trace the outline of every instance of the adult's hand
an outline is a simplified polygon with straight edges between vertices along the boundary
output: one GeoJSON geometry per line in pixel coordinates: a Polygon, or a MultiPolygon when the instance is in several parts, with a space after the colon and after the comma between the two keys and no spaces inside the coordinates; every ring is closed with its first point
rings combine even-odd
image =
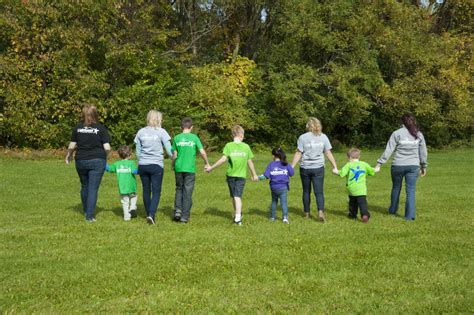
{"type": "Polygon", "coordinates": [[[333,168],[332,171],[333,174],[335,175],[339,175],[339,170],[337,168],[333,168]]]}
{"type": "Polygon", "coordinates": [[[421,177],[427,176],[426,175],[427,173],[426,168],[422,168],[420,171],[420,173],[421,177]]]}
{"type": "Polygon", "coordinates": [[[380,172],[381,166],[381,164],[377,163],[374,169],[374,170],[376,173],[380,172]]]}

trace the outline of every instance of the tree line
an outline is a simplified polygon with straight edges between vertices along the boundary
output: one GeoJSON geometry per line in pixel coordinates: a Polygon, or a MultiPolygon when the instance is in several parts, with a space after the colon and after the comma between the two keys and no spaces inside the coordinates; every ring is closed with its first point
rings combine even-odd
{"type": "Polygon", "coordinates": [[[229,139],[229,127],[237,123],[245,127],[247,140],[264,145],[294,145],[297,136],[304,131],[307,116],[316,116],[322,121],[324,130],[333,141],[348,145],[381,146],[396,126],[402,113],[411,112],[416,115],[430,146],[471,143],[474,123],[473,88],[473,64],[474,2],[467,0],[423,1],[369,0],[204,0],[56,1],[0,0],[0,145],[7,147],[62,148],[69,139],[72,126],[77,123],[83,104],[96,104],[102,121],[109,128],[114,146],[132,143],[136,131],[145,124],[145,116],[149,109],[158,109],[164,113],[164,127],[171,133],[179,132],[181,119],[187,115],[194,119],[195,128],[209,149],[216,149],[229,139]]]}

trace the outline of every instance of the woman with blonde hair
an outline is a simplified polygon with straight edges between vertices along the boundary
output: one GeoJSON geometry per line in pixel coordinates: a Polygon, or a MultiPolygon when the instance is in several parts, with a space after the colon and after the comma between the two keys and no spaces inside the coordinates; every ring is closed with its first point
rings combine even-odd
{"type": "Polygon", "coordinates": [[[105,170],[107,155],[110,150],[110,137],[106,127],[98,122],[98,115],[96,107],[92,105],[87,105],[83,107],[82,116],[82,121],[72,129],[71,141],[69,144],[65,161],[68,165],[73,157],[73,152],[76,151],[75,158],[76,169],[81,183],[81,199],[86,221],[91,222],[96,220],[94,215],[95,211],[100,183],[105,170]]]}
{"type": "Polygon", "coordinates": [[[162,183],[164,172],[164,151],[165,149],[169,157],[172,157],[170,137],[166,130],[161,127],[162,117],[162,113],[156,110],[150,110],[147,115],[147,126],[139,130],[134,141],[136,145],[136,152],[138,163],[138,173],[140,176],[143,188],[143,200],[147,216],[146,218],[147,224],[155,225],[155,215],[159,204],[161,193],[162,183]]]}
{"type": "Polygon", "coordinates": [[[313,189],[316,198],[319,220],[325,223],[324,206],[324,166],[325,162],[324,155],[326,156],[332,165],[334,174],[337,173],[337,166],[331,151],[332,147],[327,136],[322,131],[322,126],[320,121],[316,118],[310,117],[307,122],[306,127],[308,132],[301,135],[297,142],[297,150],[295,153],[292,164],[293,169],[300,159],[300,174],[303,190],[303,197],[302,195],[305,217],[310,218],[311,185],[313,189]]]}

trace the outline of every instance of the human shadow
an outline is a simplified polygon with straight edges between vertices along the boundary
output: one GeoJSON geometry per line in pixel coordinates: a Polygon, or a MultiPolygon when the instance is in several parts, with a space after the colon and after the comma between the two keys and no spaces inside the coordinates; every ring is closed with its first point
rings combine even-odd
{"type": "MultiPolygon", "coordinates": [[[[79,213],[82,216],[86,215],[85,214],[83,208],[82,203],[80,204],[76,204],[78,205],[68,207],[69,210],[79,213]]],[[[105,211],[105,209],[101,207],[96,206],[94,214],[96,215],[103,211],[105,211]]]]}
{"type": "Polygon", "coordinates": [[[211,215],[223,218],[232,220],[233,219],[233,215],[231,211],[223,211],[218,209],[214,207],[209,208],[205,209],[204,214],[211,215]]]}
{"type": "Polygon", "coordinates": [[[170,220],[174,220],[174,208],[170,206],[166,206],[162,207],[158,207],[160,208],[156,211],[158,212],[162,212],[166,216],[170,218],[170,220]]]}
{"type": "Polygon", "coordinates": [[[270,215],[270,210],[264,210],[266,211],[256,208],[250,208],[248,212],[250,216],[251,215],[255,215],[265,217],[269,217],[270,215]]]}

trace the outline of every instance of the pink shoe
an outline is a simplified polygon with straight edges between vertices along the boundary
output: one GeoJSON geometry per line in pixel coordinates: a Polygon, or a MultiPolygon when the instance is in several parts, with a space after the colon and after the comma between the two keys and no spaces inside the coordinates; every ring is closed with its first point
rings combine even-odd
{"type": "Polygon", "coordinates": [[[367,223],[369,221],[369,217],[367,215],[363,215],[365,216],[362,216],[362,222],[367,223]]]}

